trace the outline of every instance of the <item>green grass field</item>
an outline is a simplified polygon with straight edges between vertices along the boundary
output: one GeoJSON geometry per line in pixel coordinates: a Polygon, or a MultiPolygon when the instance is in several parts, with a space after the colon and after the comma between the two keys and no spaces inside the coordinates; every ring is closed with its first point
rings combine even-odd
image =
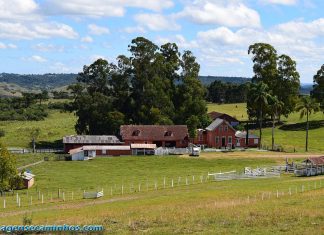
{"type": "MultiPolygon", "coordinates": [[[[247,180],[238,180],[215,182],[206,178],[208,172],[214,172],[234,170],[242,171],[245,166],[257,167],[284,164],[285,156],[275,153],[243,153],[204,153],[200,158],[191,158],[187,156],[157,157],[135,157],[97,158],[91,161],[81,162],[67,162],[49,161],[29,168],[36,175],[36,185],[28,191],[28,197],[26,190],[19,192],[22,206],[18,209],[15,196],[7,196],[7,209],[0,208],[0,216],[1,224],[22,224],[24,218],[31,218],[33,224],[102,224],[107,229],[105,233],[124,234],[185,234],[189,233],[214,234],[322,234],[324,230],[324,207],[320,206],[324,203],[324,177],[300,178],[285,174],[278,178],[247,180]],[[90,200],[81,199],[83,190],[90,191],[104,188],[105,195],[102,199],[90,200]],[[44,204],[39,200],[37,190],[44,197],[44,204]],[[33,199],[33,205],[29,205],[31,195],[33,199]],[[61,200],[64,191],[65,203],[61,200]],[[58,199],[58,188],[62,196],[58,199]],[[122,195],[121,188],[122,184],[124,190],[122,195]],[[174,179],[174,187],[171,186],[174,179]]],[[[288,155],[296,160],[300,160],[302,156],[288,155]]],[[[2,206],[3,196],[0,200],[2,206]]]]}

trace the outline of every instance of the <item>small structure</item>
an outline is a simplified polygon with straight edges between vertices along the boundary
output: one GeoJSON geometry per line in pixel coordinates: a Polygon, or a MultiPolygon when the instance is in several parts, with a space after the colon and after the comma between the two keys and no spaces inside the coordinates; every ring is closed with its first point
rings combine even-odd
{"type": "Polygon", "coordinates": [[[123,140],[127,145],[134,144],[154,144],[158,147],[166,147],[187,148],[189,140],[189,136],[188,129],[186,125],[122,125],[120,128],[120,134],[123,140]]]}
{"type": "Polygon", "coordinates": [[[304,160],[301,165],[297,165],[295,170],[294,173],[297,176],[314,176],[324,174],[324,156],[319,156],[321,157],[310,157],[304,160]]]}
{"type": "Polygon", "coordinates": [[[32,187],[34,184],[35,179],[34,181],[34,179],[35,175],[29,172],[23,172],[21,175],[21,176],[23,180],[24,188],[28,189],[32,187]]]}
{"type": "Polygon", "coordinates": [[[80,148],[81,147],[87,145],[120,145],[124,144],[115,136],[111,135],[70,135],[72,136],[67,136],[63,137],[64,151],[66,153],[67,153],[72,149],[80,148]]]}
{"type": "Polygon", "coordinates": [[[104,196],[104,192],[102,191],[98,191],[96,192],[84,192],[83,194],[83,198],[86,199],[96,199],[104,196]]]}
{"type": "Polygon", "coordinates": [[[259,139],[259,137],[251,133],[249,133],[248,138],[248,146],[246,143],[247,132],[245,131],[236,131],[235,135],[236,139],[236,146],[239,147],[245,148],[246,147],[258,147],[260,142],[259,139]]]}
{"type": "Polygon", "coordinates": [[[155,154],[156,144],[131,144],[131,147],[132,155],[153,155],[155,154]]]}
{"type": "Polygon", "coordinates": [[[214,112],[216,111],[208,113],[208,115],[213,121],[217,119],[218,118],[222,119],[228,122],[231,126],[235,127],[235,126],[239,125],[239,121],[236,118],[224,113],[214,112]]]}
{"type": "Polygon", "coordinates": [[[87,146],[83,146],[75,149],[70,150],[69,153],[71,155],[72,159],[72,161],[79,161],[90,160],[96,157],[96,150],[94,149],[87,149],[87,146]]]}
{"type": "Polygon", "coordinates": [[[97,156],[116,156],[127,155],[131,155],[131,150],[130,146],[123,145],[119,146],[97,146],[91,145],[89,146],[82,146],[82,147],[70,150],[69,154],[70,153],[72,157],[72,160],[88,160],[93,158],[97,156]]]}

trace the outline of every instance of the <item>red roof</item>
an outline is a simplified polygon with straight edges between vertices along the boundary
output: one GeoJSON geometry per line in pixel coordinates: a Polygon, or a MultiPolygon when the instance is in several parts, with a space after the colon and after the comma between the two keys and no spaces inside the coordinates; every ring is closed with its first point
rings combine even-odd
{"type": "Polygon", "coordinates": [[[120,136],[121,134],[123,140],[141,140],[160,141],[164,141],[162,140],[169,141],[183,140],[187,138],[188,138],[188,130],[186,125],[122,125],[120,128],[120,136]]]}
{"type": "Polygon", "coordinates": [[[218,118],[226,120],[228,122],[240,122],[237,119],[229,115],[224,113],[220,113],[215,111],[208,113],[209,117],[213,120],[217,119],[218,118]]]}
{"type": "Polygon", "coordinates": [[[319,156],[321,157],[310,157],[304,161],[310,162],[314,165],[318,165],[319,166],[324,165],[324,156],[319,156]]]}

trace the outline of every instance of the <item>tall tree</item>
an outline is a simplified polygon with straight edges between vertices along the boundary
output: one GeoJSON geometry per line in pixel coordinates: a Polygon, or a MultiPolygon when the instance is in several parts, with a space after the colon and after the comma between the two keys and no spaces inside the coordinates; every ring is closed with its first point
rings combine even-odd
{"type": "Polygon", "coordinates": [[[269,97],[270,97],[269,90],[268,86],[265,83],[261,82],[255,83],[257,84],[252,83],[249,91],[248,110],[250,116],[250,114],[249,109],[257,112],[257,114],[259,125],[259,131],[260,139],[259,148],[261,148],[262,142],[262,126],[263,118],[267,109],[268,101],[269,97]]]}
{"type": "Polygon", "coordinates": [[[282,108],[279,113],[279,119],[281,114],[282,115],[286,116],[295,110],[296,104],[298,101],[299,92],[300,84],[300,79],[299,81],[300,76],[296,68],[296,62],[286,55],[282,55],[278,57],[278,77],[277,84],[276,88],[272,91],[275,96],[277,96],[278,100],[284,104],[282,108]]]}
{"type": "Polygon", "coordinates": [[[314,74],[313,83],[314,81],[313,89],[311,93],[313,98],[315,98],[320,104],[323,111],[324,109],[324,63],[318,71],[317,72],[315,76],[314,74]]]}
{"type": "Polygon", "coordinates": [[[11,183],[12,183],[17,174],[16,163],[15,157],[10,153],[4,145],[0,143],[0,191],[1,193],[7,190],[12,189],[12,187],[11,183]]]}
{"type": "Polygon", "coordinates": [[[269,106],[268,105],[271,116],[272,122],[272,150],[274,150],[274,142],[275,144],[274,138],[275,122],[276,118],[278,118],[281,111],[284,105],[284,103],[278,100],[277,96],[269,96],[268,102],[269,106]]]}
{"type": "Polygon", "coordinates": [[[277,96],[279,100],[285,104],[279,115],[279,118],[281,114],[286,116],[295,110],[294,108],[298,99],[300,83],[299,78],[299,74],[296,69],[296,62],[286,55],[282,55],[278,56],[276,51],[273,46],[265,43],[256,43],[249,47],[248,53],[253,55],[252,60],[254,64],[253,67],[254,75],[251,82],[258,82],[263,81],[269,88],[270,94],[277,96]]]}
{"type": "Polygon", "coordinates": [[[317,103],[315,99],[313,99],[308,96],[303,96],[298,104],[295,110],[300,112],[300,116],[301,120],[306,114],[306,137],[305,150],[307,153],[308,149],[308,140],[309,122],[309,117],[314,111],[314,113],[320,110],[320,106],[319,103],[317,103]]]}

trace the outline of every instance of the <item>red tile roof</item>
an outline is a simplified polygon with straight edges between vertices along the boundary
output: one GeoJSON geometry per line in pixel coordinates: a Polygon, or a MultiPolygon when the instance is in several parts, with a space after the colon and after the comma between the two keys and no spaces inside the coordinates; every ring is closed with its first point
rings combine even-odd
{"type": "Polygon", "coordinates": [[[322,157],[310,157],[304,161],[310,162],[314,165],[320,166],[324,165],[324,156],[320,156],[322,157]]]}
{"type": "Polygon", "coordinates": [[[213,112],[208,113],[208,116],[213,120],[217,119],[218,118],[226,120],[228,122],[240,122],[237,119],[227,114],[223,113],[221,113],[213,111],[213,112]]]}
{"type": "Polygon", "coordinates": [[[183,140],[187,138],[188,138],[188,130],[186,125],[122,125],[120,128],[120,136],[121,134],[123,140],[138,140],[165,141],[170,141],[183,140]]]}

